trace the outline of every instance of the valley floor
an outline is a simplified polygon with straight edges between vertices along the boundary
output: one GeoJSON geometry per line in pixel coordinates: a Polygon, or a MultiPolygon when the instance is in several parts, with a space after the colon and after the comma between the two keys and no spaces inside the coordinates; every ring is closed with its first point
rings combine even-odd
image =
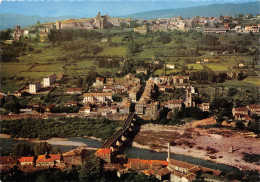
{"type": "Polygon", "coordinates": [[[260,150],[260,143],[259,138],[253,137],[252,132],[244,132],[221,128],[201,129],[203,128],[193,128],[187,124],[183,126],[167,126],[150,124],[142,125],[140,132],[138,133],[133,142],[133,146],[141,148],[150,149],[159,152],[167,152],[167,143],[171,141],[171,152],[176,154],[180,154],[190,156],[207,160],[236,167],[242,170],[255,170],[260,171],[260,166],[254,163],[249,163],[243,160],[244,155],[245,153],[254,154],[258,154],[260,150]]]}

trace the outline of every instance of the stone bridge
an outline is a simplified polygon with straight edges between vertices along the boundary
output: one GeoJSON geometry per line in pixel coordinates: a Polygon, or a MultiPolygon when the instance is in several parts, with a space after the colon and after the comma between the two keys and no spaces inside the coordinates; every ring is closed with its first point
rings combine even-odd
{"type": "Polygon", "coordinates": [[[132,121],[133,119],[134,121],[134,113],[130,113],[126,119],[125,120],[123,125],[121,129],[119,130],[103,144],[101,148],[104,149],[112,149],[112,152],[116,150],[116,147],[119,147],[123,145],[123,141],[124,143],[127,139],[126,133],[129,131],[132,131],[131,125],[132,126],[134,125],[132,121]]]}

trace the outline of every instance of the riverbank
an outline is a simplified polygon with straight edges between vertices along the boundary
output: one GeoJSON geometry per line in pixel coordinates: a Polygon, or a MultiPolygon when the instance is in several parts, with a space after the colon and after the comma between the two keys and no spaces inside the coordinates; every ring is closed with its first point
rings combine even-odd
{"type": "Polygon", "coordinates": [[[243,160],[244,153],[257,154],[259,153],[259,138],[248,137],[245,133],[227,129],[219,129],[215,128],[209,129],[196,128],[192,128],[189,126],[169,126],[149,124],[146,124],[141,126],[140,132],[135,136],[132,146],[139,148],[152,150],[158,152],[167,152],[167,143],[170,142],[171,144],[171,152],[177,154],[189,156],[218,163],[232,166],[242,170],[256,170],[260,172],[260,166],[254,163],[249,163],[243,160]]]}
{"type": "MultiPolygon", "coordinates": [[[[49,144],[57,146],[61,146],[78,147],[83,147],[92,150],[97,150],[98,148],[98,146],[94,147],[88,146],[88,144],[82,141],[72,141],[69,139],[77,139],[86,138],[91,140],[95,140],[101,142],[102,142],[102,140],[98,138],[92,137],[75,137],[71,138],[53,138],[46,140],[31,139],[25,138],[16,138],[12,140],[25,141],[31,143],[47,142],[49,144]]],[[[0,134],[0,139],[11,139],[10,136],[11,135],[4,134],[0,134]]]]}

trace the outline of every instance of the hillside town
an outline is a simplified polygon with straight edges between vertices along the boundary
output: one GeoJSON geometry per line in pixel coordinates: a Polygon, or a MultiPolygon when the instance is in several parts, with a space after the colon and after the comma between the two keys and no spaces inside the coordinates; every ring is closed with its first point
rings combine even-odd
{"type": "MultiPolygon", "coordinates": [[[[41,24],[41,28],[39,30],[39,34],[42,40],[46,38],[51,29],[85,29],[89,30],[94,29],[106,29],[114,27],[130,27],[134,23],[138,25],[138,27],[134,28],[134,32],[137,32],[141,34],[146,34],[150,31],[160,31],[167,32],[176,30],[185,31],[192,29],[203,32],[205,34],[216,34],[237,33],[249,33],[258,34],[259,30],[260,24],[252,25],[241,25],[242,21],[248,19],[252,20],[254,19],[258,20],[260,17],[260,15],[253,17],[253,15],[242,15],[239,17],[233,17],[229,15],[217,17],[202,17],[184,18],[180,16],[179,17],[165,18],[161,18],[154,20],[149,20],[126,18],[128,19],[116,18],[112,18],[107,14],[102,16],[99,11],[96,17],[90,18],[72,19],[68,19],[63,21],[52,22],[46,23],[41,24]]],[[[12,35],[14,39],[18,41],[21,36],[25,35],[29,35],[33,28],[27,28],[23,29],[18,25],[14,30],[12,35]]]]}

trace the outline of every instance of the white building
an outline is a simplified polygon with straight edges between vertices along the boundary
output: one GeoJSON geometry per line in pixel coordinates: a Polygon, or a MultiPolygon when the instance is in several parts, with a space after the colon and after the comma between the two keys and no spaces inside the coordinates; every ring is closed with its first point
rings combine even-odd
{"type": "Polygon", "coordinates": [[[32,93],[37,93],[41,88],[41,82],[40,81],[36,81],[30,84],[29,85],[29,92],[32,93]]]}
{"type": "Polygon", "coordinates": [[[107,101],[109,101],[113,102],[112,97],[112,93],[85,93],[84,95],[83,102],[84,104],[88,102],[93,103],[97,102],[102,103],[107,103],[107,101]]]}
{"type": "Polygon", "coordinates": [[[170,69],[175,69],[175,65],[173,64],[166,64],[166,67],[170,69]]]}
{"type": "Polygon", "coordinates": [[[47,87],[53,84],[56,80],[56,74],[52,74],[44,78],[43,79],[43,86],[46,87],[47,87]]]}

